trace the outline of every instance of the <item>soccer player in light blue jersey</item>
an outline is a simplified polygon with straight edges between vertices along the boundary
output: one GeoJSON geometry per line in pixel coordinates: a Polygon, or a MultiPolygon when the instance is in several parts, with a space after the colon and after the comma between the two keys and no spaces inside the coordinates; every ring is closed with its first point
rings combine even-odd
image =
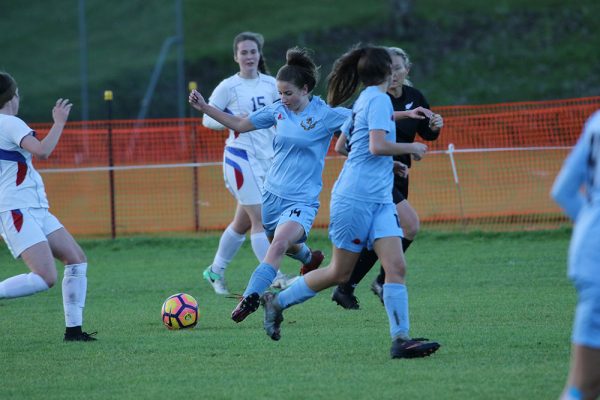
{"type": "Polygon", "coordinates": [[[566,160],[553,186],[551,195],[575,224],[569,249],[568,266],[568,275],[573,282],[578,294],[578,301],[575,314],[572,337],[572,351],[571,366],[565,389],[561,396],[562,400],[596,399],[600,396],[600,109],[589,118],[575,147],[566,160]]]}
{"type": "MultiPolygon", "coordinates": [[[[341,104],[351,98],[360,83],[365,87],[353,105],[352,118],[341,128],[352,148],[332,191],[329,235],[333,245],[333,254],[330,266],[306,274],[285,290],[276,295],[268,291],[263,297],[265,312],[264,329],[273,340],[280,340],[280,327],[283,320],[283,310],[312,298],[319,291],[347,281],[363,247],[374,248],[386,272],[384,296],[385,309],[388,315],[392,339],[391,358],[409,358],[429,356],[439,348],[439,344],[425,339],[412,339],[409,335],[408,299],[405,283],[405,262],[402,250],[401,231],[391,193],[394,162],[392,156],[402,154],[414,154],[420,159],[428,147],[421,143],[396,143],[395,136],[394,109],[386,92],[391,82],[391,58],[386,48],[369,46],[354,48],[337,60],[330,75],[328,85],[328,102],[332,105],[341,104]]],[[[424,119],[423,109],[403,111],[405,117],[424,119]]]]}
{"type": "Polygon", "coordinates": [[[320,98],[311,94],[317,82],[318,77],[317,68],[305,49],[293,48],[287,51],[286,64],[277,72],[276,83],[281,100],[256,111],[245,117],[231,115],[207,104],[201,94],[195,90],[190,93],[189,102],[193,107],[228,127],[240,133],[277,126],[274,141],[274,159],[266,177],[263,189],[262,219],[266,234],[271,243],[264,259],[254,271],[241,300],[232,313],[232,319],[239,323],[258,308],[260,296],[273,282],[284,255],[288,255],[304,263],[301,273],[306,273],[319,267],[324,257],[321,252],[312,252],[305,243],[319,207],[319,195],[322,188],[322,175],[326,154],[333,135],[351,115],[348,108],[331,108],[320,98]]]}

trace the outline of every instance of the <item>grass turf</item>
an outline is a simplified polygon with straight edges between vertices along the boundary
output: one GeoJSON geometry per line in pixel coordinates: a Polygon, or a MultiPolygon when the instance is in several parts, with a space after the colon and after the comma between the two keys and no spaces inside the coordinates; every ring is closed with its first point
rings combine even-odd
{"type": "MultiPolygon", "coordinates": [[[[81,241],[90,263],[84,330],[99,332],[97,343],[62,343],[63,321],[60,283],[48,292],[21,299],[0,300],[1,380],[0,399],[124,399],[182,397],[221,399],[278,397],[289,399],[373,398],[448,399],[498,399],[515,398],[544,399],[558,397],[568,370],[569,342],[575,294],[565,276],[565,260],[569,235],[567,231],[496,234],[448,234],[424,232],[408,251],[411,334],[438,340],[443,346],[432,358],[409,360],[390,360],[387,317],[380,302],[368,289],[376,271],[372,271],[357,289],[361,311],[345,311],[331,301],[328,289],[311,301],[286,311],[281,341],[273,342],[263,333],[261,309],[238,326],[228,318],[236,300],[218,297],[201,278],[202,268],[210,263],[219,238],[215,236],[186,238],[131,238],[81,241]],[[200,303],[201,317],[196,330],[168,331],[161,324],[159,309],[167,296],[180,291],[192,294],[200,303]]],[[[245,244],[227,273],[230,289],[241,293],[256,262],[249,245],[245,244]]],[[[13,261],[5,248],[0,251],[1,279],[26,271],[21,261],[13,261]]],[[[324,249],[329,258],[331,246],[323,232],[312,232],[309,245],[324,249]]],[[[297,265],[288,259],[284,265],[285,272],[295,272],[297,265]]]]}

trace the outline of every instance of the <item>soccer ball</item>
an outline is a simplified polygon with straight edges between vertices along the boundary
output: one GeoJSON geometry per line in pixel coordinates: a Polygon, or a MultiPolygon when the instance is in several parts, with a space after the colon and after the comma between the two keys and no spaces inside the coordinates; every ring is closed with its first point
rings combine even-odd
{"type": "Polygon", "coordinates": [[[184,293],[179,293],[168,297],[163,304],[161,312],[163,324],[169,329],[172,330],[190,328],[194,327],[197,323],[199,316],[197,301],[191,295],[184,293]]]}

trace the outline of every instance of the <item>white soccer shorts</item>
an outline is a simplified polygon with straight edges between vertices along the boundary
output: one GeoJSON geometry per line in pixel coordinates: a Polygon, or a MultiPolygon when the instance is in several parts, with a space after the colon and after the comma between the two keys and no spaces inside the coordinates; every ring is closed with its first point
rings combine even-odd
{"type": "Polygon", "coordinates": [[[6,243],[14,258],[18,258],[23,251],[36,244],[47,240],[47,236],[51,233],[63,227],[59,220],[49,212],[48,208],[24,208],[4,212],[0,212],[0,234],[6,243]]]}
{"type": "Polygon", "coordinates": [[[251,155],[245,150],[227,146],[224,151],[223,168],[225,184],[228,189],[241,205],[256,205],[262,203],[262,190],[267,171],[271,164],[272,159],[257,159],[251,155]]]}

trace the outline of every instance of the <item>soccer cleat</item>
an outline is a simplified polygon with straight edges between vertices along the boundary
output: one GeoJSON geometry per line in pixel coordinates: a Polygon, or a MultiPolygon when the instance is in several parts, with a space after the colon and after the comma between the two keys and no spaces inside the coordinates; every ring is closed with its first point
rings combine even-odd
{"type": "Polygon", "coordinates": [[[382,304],[384,304],[383,295],[383,286],[381,283],[380,284],[376,278],[372,283],[371,286],[371,291],[377,296],[378,296],[382,304]]]}
{"type": "Polygon", "coordinates": [[[408,340],[398,339],[393,340],[390,352],[392,358],[418,358],[430,356],[440,348],[440,344],[436,342],[431,342],[424,338],[416,338],[408,340]]]}
{"type": "Polygon", "coordinates": [[[79,332],[75,333],[70,333],[72,334],[66,333],[64,335],[64,340],[65,342],[72,341],[94,341],[98,340],[94,337],[97,333],[98,332],[92,332],[88,334],[87,332],[79,332]]]}
{"type": "Polygon", "coordinates": [[[260,303],[260,299],[258,293],[254,292],[247,296],[242,298],[236,307],[233,311],[231,315],[232,320],[238,323],[243,321],[247,316],[256,311],[259,307],[260,303]]]}
{"type": "Polygon", "coordinates": [[[291,276],[283,274],[282,274],[275,278],[275,279],[271,285],[271,288],[279,290],[283,290],[290,286],[298,279],[299,279],[299,276],[291,276]]]}
{"type": "Polygon", "coordinates": [[[209,283],[210,283],[216,293],[220,295],[226,295],[230,294],[225,281],[222,276],[212,271],[211,266],[209,266],[204,270],[203,275],[204,279],[209,283]]]}
{"type": "Polygon", "coordinates": [[[332,294],[332,300],[345,309],[359,310],[359,302],[356,296],[352,292],[348,292],[341,289],[338,285],[334,290],[332,294]]]}
{"type": "Polygon", "coordinates": [[[319,250],[314,250],[316,251],[311,251],[311,259],[309,263],[303,265],[300,269],[300,275],[304,275],[311,271],[316,269],[320,266],[324,259],[324,254],[319,250]]]}
{"type": "Polygon", "coordinates": [[[261,302],[264,308],[265,313],[263,326],[267,334],[272,340],[276,341],[280,340],[281,336],[280,326],[284,319],[281,309],[277,303],[277,295],[267,291],[262,297],[261,302]]]}

